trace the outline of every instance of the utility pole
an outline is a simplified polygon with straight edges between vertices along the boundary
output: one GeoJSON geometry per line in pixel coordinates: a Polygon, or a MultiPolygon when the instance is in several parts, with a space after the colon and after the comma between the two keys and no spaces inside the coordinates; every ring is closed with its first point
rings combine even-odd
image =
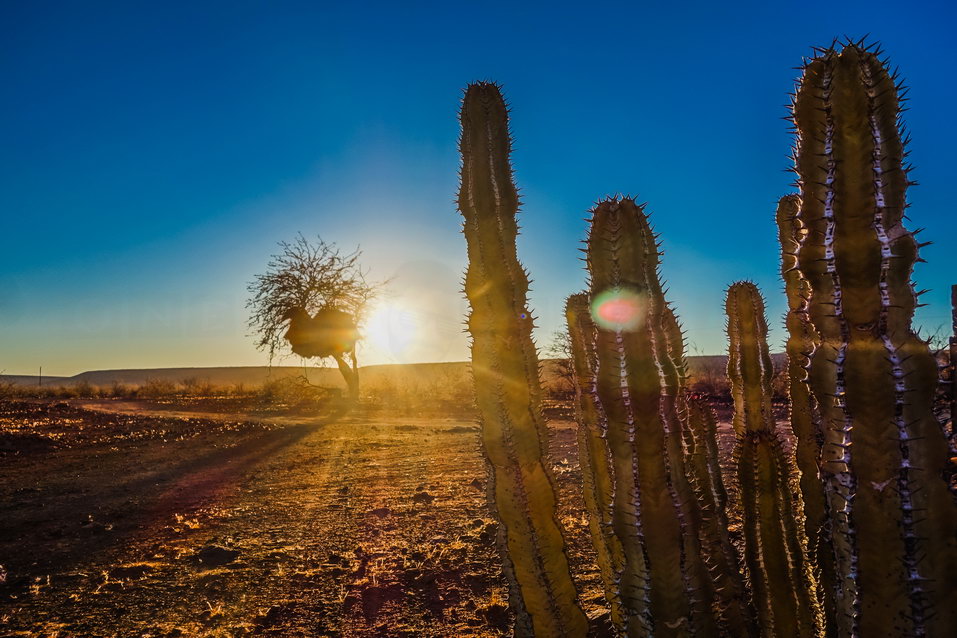
{"type": "Polygon", "coordinates": [[[39,369],[38,382],[38,387],[42,387],[42,367],[41,365],[39,369]]]}

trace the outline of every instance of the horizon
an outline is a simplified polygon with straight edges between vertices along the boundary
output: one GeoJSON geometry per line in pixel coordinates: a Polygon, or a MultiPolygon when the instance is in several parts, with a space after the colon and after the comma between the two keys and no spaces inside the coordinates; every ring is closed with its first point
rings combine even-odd
{"type": "Polygon", "coordinates": [[[784,308],[774,213],[777,197],[790,192],[788,124],[781,120],[803,56],[845,34],[880,41],[911,87],[906,120],[918,187],[908,190],[910,229],[925,227],[936,243],[923,249],[913,280],[917,289],[931,288],[914,320],[926,335],[950,323],[948,256],[957,250],[950,200],[949,152],[957,143],[951,112],[957,90],[941,78],[957,59],[948,43],[957,8],[941,1],[902,15],[886,3],[813,4],[806,13],[765,6],[608,7],[585,14],[572,5],[459,7],[422,3],[355,8],[291,3],[279,11],[259,4],[211,3],[197,7],[69,6],[52,11],[34,2],[0,7],[0,63],[12,97],[0,106],[0,134],[6,142],[0,161],[0,204],[8,224],[0,245],[7,266],[0,276],[0,373],[29,376],[40,367],[54,377],[96,370],[263,366],[269,361],[246,334],[246,285],[285,240],[318,235],[346,250],[360,245],[372,280],[392,279],[381,315],[384,326],[359,351],[359,364],[467,362],[466,303],[459,288],[467,257],[456,208],[459,99],[467,82],[489,78],[501,83],[512,107],[513,167],[523,195],[519,257],[531,274],[530,308],[539,318],[536,340],[542,350],[562,326],[564,298],[585,285],[578,250],[585,235],[587,209],[606,193],[631,192],[647,203],[663,245],[662,271],[693,355],[725,355],[723,293],[732,281],[751,278],[765,294],[772,351],[782,349],[784,308]],[[392,335],[392,328],[409,324],[408,335],[392,335]]]}
{"type": "MultiPolygon", "coordinates": [[[[89,373],[162,371],[175,370],[219,370],[248,368],[291,369],[304,367],[301,365],[266,364],[260,365],[219,366],[215,365],[189,366],[144,367],[134,368],[94,368],[84,369],[68,375],[42,373],[43,379],[51,378],[60,379],[71,379],[89,373]]],[[[471,364],[469,359],[461,360],[392,362],[372,363],[360,363],[358,369],[386,366],[411,366],[471,364]]],[[[319,362],[307,363],[307,367],[314,370],[327,370],[338,373],[338,368],[323,361],[319,362]]],[[[38,373],[29,373],[0,371],[0,379],[7,377],[39,377],[38,373]]],[[[703,358],[728,357],[727,352],[716,354],[690,354],[686,357],[690,360],[703,358]]],[[[555,361],[560,359],[548,356],[541,356],[539,361],[555,361]]],[[[771,356],[787,356],[783,351],[771,352],[771,356]]]]}

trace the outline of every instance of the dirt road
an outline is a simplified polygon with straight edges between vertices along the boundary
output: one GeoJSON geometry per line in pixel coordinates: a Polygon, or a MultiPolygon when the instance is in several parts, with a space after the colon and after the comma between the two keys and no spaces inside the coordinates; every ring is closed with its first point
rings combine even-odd
{"type": "MultiPolygon", "coordinates": [[[[109,402],[97,404],[0,404],[0,573],[0,636],[494,636],[507,634],[510,622],[494,536],[496,529],[485,502],[485,473],[475,424],[453,419],[296,417],[254,420],[241,416],[150,409],[142,404],[109,402]]],[[[601,614],[600,593],[583,515],[573,424],[553,421],[552,449],[573,565],[591,615],[601,614]]]]}

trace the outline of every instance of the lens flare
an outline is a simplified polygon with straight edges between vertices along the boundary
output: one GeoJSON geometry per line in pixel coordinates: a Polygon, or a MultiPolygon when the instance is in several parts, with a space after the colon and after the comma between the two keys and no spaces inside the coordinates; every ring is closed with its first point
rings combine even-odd
{"type": "Polygon", "coordinates": [[[613,288],[596,295],[591,305],[591,313],[594,320],[600,327],[611,330],[632,331],[637,330],[644,322],[647,309],[647,305],[640,294],[621,288],[613,288]]]}

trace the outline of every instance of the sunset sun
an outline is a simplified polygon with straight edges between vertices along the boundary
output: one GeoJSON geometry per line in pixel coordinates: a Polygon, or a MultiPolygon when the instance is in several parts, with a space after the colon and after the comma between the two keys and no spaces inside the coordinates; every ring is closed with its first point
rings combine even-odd
{"type": "Polygon", "coordinates": [[[369,343],[382,353],[397,358],[401,357],[413,343],[418,335],[420,327],[415,313],[402,304],[392,300],[385,300],[378,303],[372,308],[363,330],[364,336],[369,343]]]}

